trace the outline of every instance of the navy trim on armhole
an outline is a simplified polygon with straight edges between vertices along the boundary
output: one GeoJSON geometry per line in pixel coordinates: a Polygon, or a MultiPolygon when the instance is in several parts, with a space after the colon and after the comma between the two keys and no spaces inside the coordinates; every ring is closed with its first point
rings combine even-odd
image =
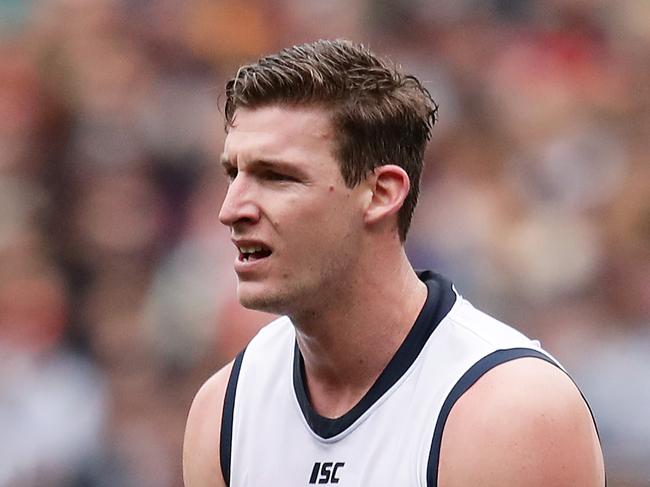
{"type": "Polygon", "coordinates": [[[535,357],[546,361],[556,366],[558,365],[546,355],[533,349],[521,348],[498,350],[484,357],[473,365],[457,382],[447,397],[441,409],[434,431],[427,467],[427,487],[437,487],[439,459],[443,430],[451,410],[459,398],[488,371],[499,365],[512,360],[525,357],[535,357]]]}
{"type": "Polygon", "coordinates": [[[232,367],[225,394],[221,424],[220,437],[220,463],[222,473],[226,486],[230,486],[231,459],[233,428],[233,420],[236,390],[240,371],[245,349],[244,349],[236,357],[232,367]]]}

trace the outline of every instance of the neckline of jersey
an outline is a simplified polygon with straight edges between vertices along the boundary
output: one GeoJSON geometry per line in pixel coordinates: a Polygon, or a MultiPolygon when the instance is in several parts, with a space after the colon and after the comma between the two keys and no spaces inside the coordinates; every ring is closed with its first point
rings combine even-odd
{"type": "Polygon", "coordinates": [[[451,282],[442,276],[432,271],[418,272],[418,276],[427,286],[427,298],[414,324],[404,340],[376,381],[358,403],[343,415],[337,418],[328,418],[320,415],[312,407],[306,386],[304,360],[296,341],[294,347],[293,372],[293,385],[297,400],[306,421],[312,432],[322,439],[330,439],[346,431],[402,377],[416,360],[431,335],[453,306],[456,300],[456,295],[451,282]]]}

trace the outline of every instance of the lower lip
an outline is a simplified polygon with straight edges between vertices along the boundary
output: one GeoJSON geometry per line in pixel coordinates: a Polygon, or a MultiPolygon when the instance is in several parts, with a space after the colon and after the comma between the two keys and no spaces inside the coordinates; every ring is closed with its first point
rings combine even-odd
{"type": "Polygon", "coordinates": [[[234,264],[234,269],[236,273],[240,275],[258,271],[266,264],[270,256],[251,260],[241,260],[237,257],[234,264]]]}

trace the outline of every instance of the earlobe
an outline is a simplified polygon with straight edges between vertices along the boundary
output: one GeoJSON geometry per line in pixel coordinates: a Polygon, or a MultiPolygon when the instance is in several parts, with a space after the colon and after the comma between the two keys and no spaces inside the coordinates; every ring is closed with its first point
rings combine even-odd
{"type": "Polygon", "coordinates": [[[366,223],[377,223],[389,216],[397,213],[402,206],[408,194],[410,187],[409,177],[402,167],[390,164],[377,167],[369,180],[371,187],[371,198],[365,213],[365,219],[366,223]]]}

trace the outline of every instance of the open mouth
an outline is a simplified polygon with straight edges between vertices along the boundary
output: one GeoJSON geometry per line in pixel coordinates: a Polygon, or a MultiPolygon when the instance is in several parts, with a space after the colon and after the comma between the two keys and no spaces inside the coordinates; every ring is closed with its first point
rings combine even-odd
{"type": "Polygon", "coordinates": [[[263,245],[259,245],[248,246],[244,246],[238,247],[239,251],[239,260],[243,262],[248,262],[262,259],[267,257],[271,255],[271,250],[267,247],[263,245]]]}

